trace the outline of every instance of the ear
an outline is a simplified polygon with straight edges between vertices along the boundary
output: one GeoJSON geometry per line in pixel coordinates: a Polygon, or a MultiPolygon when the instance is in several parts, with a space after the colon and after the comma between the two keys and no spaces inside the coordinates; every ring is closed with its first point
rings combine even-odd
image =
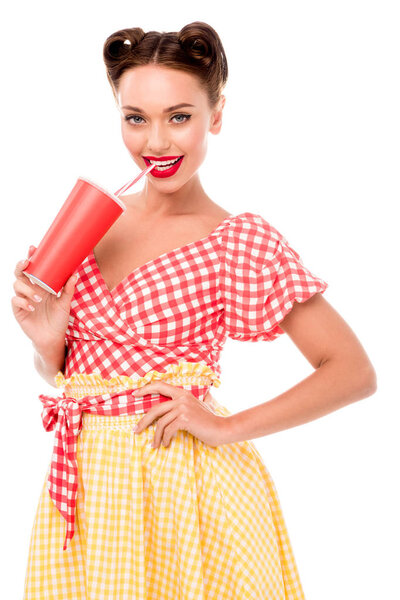
{"type": "Polygon", "coordinates": [[[221,129],[222,125],[222,114],[226,99],[224,95],[221,95],[217,107],[213,111],[211,115],[210,122],[210,127],[209,131],[215,135],[219,133],[221,129]]]}

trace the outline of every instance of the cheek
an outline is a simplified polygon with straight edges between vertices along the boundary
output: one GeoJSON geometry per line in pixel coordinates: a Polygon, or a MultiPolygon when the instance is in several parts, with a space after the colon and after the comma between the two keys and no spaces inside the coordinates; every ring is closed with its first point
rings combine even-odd
{"type": "Polygon", "coordinates": [[[132,153],[140,151],[142,143],[142,137],[138,131],[134,132],[124,125],[121,128],[121,133],[123,141],[125,145],[132,153]]]}
{"type": "Polygon", "coordinates": [[[196,123],[185,132],[182,132],[180,141],[177,137],[177,143],[181,149],[185,151],[188,155],[202,157],[207,147],[207,131],[203,123],[196,123]]]}

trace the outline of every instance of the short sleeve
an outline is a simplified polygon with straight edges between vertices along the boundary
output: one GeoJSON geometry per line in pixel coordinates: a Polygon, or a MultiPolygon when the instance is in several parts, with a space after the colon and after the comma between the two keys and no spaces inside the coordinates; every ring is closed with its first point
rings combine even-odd
{"type": "Polygon", "coordinates": [[[295,301],[302,303],[317,293],[323,293],[328,286],[327,282],[318,277],[305,267],[300,256],[289,244],[286,238],[276,229],[259,215],[251,213],[244,213],[233,219],[222,232],[219,261],[219,287],[224,310],[224,321],[228,338],[244,341],[271,341],[284,333],[279,324],[291,309],[295,301]]]}

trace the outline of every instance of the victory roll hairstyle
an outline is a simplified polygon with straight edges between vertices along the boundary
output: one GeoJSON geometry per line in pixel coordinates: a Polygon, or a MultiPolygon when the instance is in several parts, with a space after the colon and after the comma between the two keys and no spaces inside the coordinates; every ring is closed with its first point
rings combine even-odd
{"type": "Polygon", "coordinates": [[[154,64],[187,72],[197,76],[201,87],[206,93],[208,97],[210,108],[215,108],[228,77],[228,68],[226,56],[220,38],[215,30],[205,22],[196,21],[185,26],[178,32],[164,32],[150,31],[146,33],[139,27],[119,30],[110,35],[106,40],[103,47],[103,59],[106,67],[107,77],[116,100],[120,78],[127,69],[148,64],[154,64]]]}

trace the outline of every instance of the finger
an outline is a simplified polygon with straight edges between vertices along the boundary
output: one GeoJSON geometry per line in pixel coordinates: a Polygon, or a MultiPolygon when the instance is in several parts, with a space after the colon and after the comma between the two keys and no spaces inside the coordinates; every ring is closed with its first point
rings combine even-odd
{"type": "Polygon", "coordinates": [[[158,418],[163,414],[171,409],[171,402],[165,401],[166,402],[161,402],[155,405],[149,410],[145,414],[137,423],[133,430],[135,433],[139,433],[148,427],[154,420],[158,418]]]}
{"type": "Polygon", "coordinates": [[[28,284],[18,278],[13,285],[15,291],[18,295],[28,297],[30,301],[38,303],[42,301],[42,296],[38,293],[39,289],[39,286],[36,286],[36,288],[31,288],[28,284]]]}
{"type": "Polygon", "coordinates": [[[18,278],[23,279],[27,277],[22,273],[23,269],[27,268],[27,267],[29,263],[29,259],[23,259],[17,263],[14,271],[14,275],[18,278]]]}
{"type": "Polygon", "coordinates": [[[161,441],[161,442],[166,449],[170,444],[172,439],[175,435],[179,428],[174,426],[174,422],[172,422],[169,426],[164,429],[163,437],[161,441]]]}
{"type": "Polygon", "coordinates": [[[166,448],[170,445],[172,439],[180,428],[179,428],[177,420],[176,419],[170,424],[164,428],[164,431],[163,436],[161,442],[166,448]]]}
{"type": "Polygon", "coordinates": [[[175,421],[178,415],[178,410],[169,410],[167,414],[165,414],[162,418],[158,419],[153,440],[151,445],[155,448],[159,446],[163,437],[165,432],[165,428],[170,425],[174,421],[175,421]]]}
{"type": "Polygon", "coordinates": [[[77,273],[73,273],[68,279],[63,288],[61,293],[60,298],[66,298],[71,299],[75,290],[75,287],[78,279],[78,275],[77,273]]]}
{"type": "Polygon", "coordinates": [[[30,246],[29,247],[28,254],[27,258],[24,259],[18,262],[14,271],[15,276],[19,278],[23,278],[27,276],[23,273],[23,269],[26,269],[30,261],[31,255],[35,252],[36,248],[36,247],[32,245],[30,246]]]}
{"type": "Polygon", "coordinates": [[[11,303],[13,308],[20,308],[25,310],[29,312],[31,312],[35,310],[35,306],[31,305],[29,300],[25,298],[16,296],[11,297],[11,303]]]}
{"type": "Polygon", "coordinates": [[[177,395],[182,395],[187,391],[179,387],[174,386],[163,381],[155,381],[157,382],[146,384],[146,385],[136,389],[132,394],[136,397],[140,397],[144,395],[151,394],[156,394],[158,393],[171,398],[176,399],[177,395]]]}

